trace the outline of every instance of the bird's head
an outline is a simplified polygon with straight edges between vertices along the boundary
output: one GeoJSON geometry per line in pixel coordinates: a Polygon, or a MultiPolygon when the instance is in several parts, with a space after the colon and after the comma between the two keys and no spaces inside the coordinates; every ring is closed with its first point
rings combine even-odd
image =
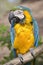
{"type": "Polygon", "coordinates": [[[9,16],[9,21],[12,26],[13,28],[14,26],[14,25],[23,21],[24,17],[23,11],[21,10],[17,10],[13,11],[10,11],[9,16]]]}
{"type": "Polygon", "coordinates": [[[32,19],[31,13],[30,9],[22,6],[17,6],[19,7],[15,7],[10,11],[9,15],[8,19],[9,17],[9,21],[12,27],[14,27],[15,24],[20,23],[24,23],[25,20],[27,24],[28,23],[29,23],[33,24],[32,19]]]}

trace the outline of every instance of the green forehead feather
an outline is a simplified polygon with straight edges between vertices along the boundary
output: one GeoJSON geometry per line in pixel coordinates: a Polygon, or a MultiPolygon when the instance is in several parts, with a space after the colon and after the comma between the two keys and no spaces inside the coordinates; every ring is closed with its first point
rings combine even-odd
{"type": "Polygon", "coordinates": [[[23,9],[16,7],[14,7],[10,10],[12,11],[19,10],[23,10],[23,9]]]}

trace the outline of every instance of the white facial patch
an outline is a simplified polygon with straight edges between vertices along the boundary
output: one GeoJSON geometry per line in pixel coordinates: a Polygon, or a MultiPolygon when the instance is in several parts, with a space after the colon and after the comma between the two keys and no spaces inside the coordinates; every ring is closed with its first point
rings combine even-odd
{"type": "Polygon", "coordinates": [[[15,12],[14,10],[14,15],[21,19],[25,18],[24,17],[23,11],[21,10],[16,10],[15,12]]]}

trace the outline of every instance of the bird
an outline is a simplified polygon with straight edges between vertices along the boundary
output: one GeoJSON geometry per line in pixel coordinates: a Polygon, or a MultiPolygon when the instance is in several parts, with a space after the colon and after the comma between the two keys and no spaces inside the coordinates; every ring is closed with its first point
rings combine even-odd
{"type": "MultiPolygon", "coordinates": [[[[13,51],[15,59],[17,56],[20,58],[21,63],[23,63],[23,60],[22,55],[23,55],[30,51],[33,55],[33,51],[31,50],[35,49],[33,48],[38,46],[39,36],[39,31],[37,22],[33,16],[32,17],[32,13],[30,9],[26,7],[22,6],[16,6],[13,11],[12,9],[9,14],[9,17],[8,18],[11,25],[10,29],[11,41],[13,51]]],[[[32,65],[31,62],[29,62],[24,65],[32,65]]]]}

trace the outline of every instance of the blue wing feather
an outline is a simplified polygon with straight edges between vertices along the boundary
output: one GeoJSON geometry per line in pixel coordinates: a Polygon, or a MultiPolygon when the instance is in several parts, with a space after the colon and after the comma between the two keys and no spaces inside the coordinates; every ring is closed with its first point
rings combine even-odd
{"type": "Polygon", "coordinates": [[[35,44],[36,48],[38,46],[39,36],[39,30],[38,26],[37,21],[33,18],[34,30],[35,42],[34,46],[35,44]]]}
{"type": "MultiPolygon", "coordinates": [[[[12,46],[14,41],[15,36],[15,32],[14,27],[11,26],[10,30],[11,42],[12,46]]],[[[16,50],[17,49],[12,48],[12,50],[15,58],[16,56],[17,58],[16,50]]]]}

